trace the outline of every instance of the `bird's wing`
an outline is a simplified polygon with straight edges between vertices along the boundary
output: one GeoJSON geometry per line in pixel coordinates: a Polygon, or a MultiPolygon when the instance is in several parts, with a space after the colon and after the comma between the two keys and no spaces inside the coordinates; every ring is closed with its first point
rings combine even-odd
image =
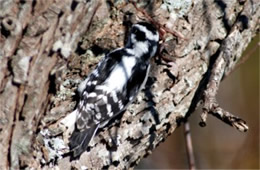
{"type": "Polygon", "coordinates": [[[80,101],[77,106],[78,113],[77,118],[77,129],[79,130],[83,130],[86,128],[91,127],[94,122],[94,124],[96,123],[91,120],[95,119],[96,120],[100,118],[98,117],[106,117],[107,113],[111,110],[116,109],[113,107],[111,109],[106,107],[107,104],[111,105],[112,104],[113,106],[113,101],[110,98],[115,99],[115,95],[116,96],[120,94],[115,94],[116,92],[109,93],[101,87],[105,86],[104,85],[105,80],[106,81],[110,74],[118,63],[120,63],[123,55],[124,57],[125,52],[121,50],[115,50],[105,56],[95,69],[91,72],[87,79],[87,80],[84,84],[84,89],[82,93],[80,101]],[[97,118],[93,118],[93,115],[97,116],[97,118]]]}

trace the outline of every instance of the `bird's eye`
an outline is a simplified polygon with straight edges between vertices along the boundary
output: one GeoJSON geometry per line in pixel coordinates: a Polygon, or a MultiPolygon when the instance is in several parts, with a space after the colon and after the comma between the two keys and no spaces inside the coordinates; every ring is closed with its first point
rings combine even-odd
{"type": "Polygon", "coordinates": [[[135,27],[134,26],[131,33],[136,35],[135,36],[136,40],[141,41],[145,41],[146,40],[146,36],[144,32],[143,32],[139,29],[135,27]]]}
{"type": "Polygon", "coordinates": [[[132,33],[136,34],[138,30],[135,28],[133,28],[132,33]]]}

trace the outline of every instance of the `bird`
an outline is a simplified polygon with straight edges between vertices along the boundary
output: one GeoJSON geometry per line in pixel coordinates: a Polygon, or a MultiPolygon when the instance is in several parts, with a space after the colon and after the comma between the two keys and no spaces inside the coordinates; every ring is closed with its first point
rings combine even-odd
{"type": "Polygon", "coordinates": [[[86,79],[82,81],[78,87],[79,96],[79,101],[74,111],[76,115],[75,127],[69,139],[69,146],[72,153],[72,157],[75,158],[79,157],[87,148],[90,142],[95,135],[98,129],[105,127],[110,120],[116,116],[123,113],[127,108],[135,99],[138,94],[144,86],[147,80],[150,67],[150,60],[156,55],[159,43],[159,35],[158,31],[154,25],[147,22],[139,22],[132,25],[127,41],[124,47],[113,50],[105,55],[97,65],[95,69],[88,75],[86,79]]]}

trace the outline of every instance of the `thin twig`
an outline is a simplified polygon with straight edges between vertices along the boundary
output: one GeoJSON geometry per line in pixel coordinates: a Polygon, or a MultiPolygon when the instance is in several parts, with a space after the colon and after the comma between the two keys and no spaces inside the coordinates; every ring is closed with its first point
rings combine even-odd
{"type": "Polygon", "coordinates": [[[238,64],[236,64],[235,68],[229,73],[231,73],[236,70],[236,69],[240,67],[240,65],[247,61],[252,54],[258,49],[259,49],[260,45],[260,42],[258,42],[249,52],[242,57],[238,64]]]}
{"type": "Polygon", "coordinates": [[[194,170],[196,169],[195,162],[195,158],[193,150],[192,141],[191,135],[189,122],[187,120],[184,125],[185,137],[186,147],[188,159],[189,164],[189,168],[190,170],[194,170]]]}

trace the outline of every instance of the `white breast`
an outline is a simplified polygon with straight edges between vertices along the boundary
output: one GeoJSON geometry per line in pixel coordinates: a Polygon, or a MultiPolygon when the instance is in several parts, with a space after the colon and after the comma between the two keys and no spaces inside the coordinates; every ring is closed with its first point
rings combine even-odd
{"type": "Polygon", "coordinates": [[[131,76],[133,67],[136,65],[136,61],[137,62],[135,57],[123,57],[121,62],[113,69],[110,75],[106,81],[105,81],[104,85],[106,86],[106,90],[108,91],[112,91],[117,90],[115,91],[120,91],[127,82],[130,77],[131,76]]]}

